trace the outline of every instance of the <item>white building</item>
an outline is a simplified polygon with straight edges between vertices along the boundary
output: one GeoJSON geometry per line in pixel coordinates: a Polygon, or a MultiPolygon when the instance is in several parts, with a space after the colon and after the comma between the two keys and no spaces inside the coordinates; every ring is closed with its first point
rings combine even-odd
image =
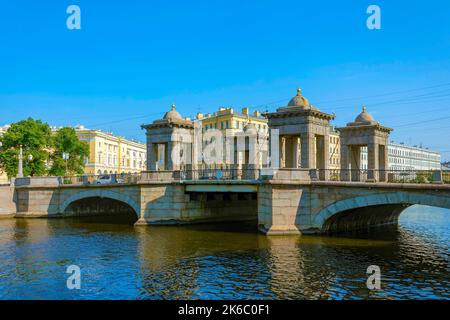
{"type": "MultiPolygon", "coordinates": [[[[421,170],[441,170],[441,156],[439,153],[420,146],[409,146],[402,143],[396,143],[391,141],[388,145],[388,164],[389,170],[412,170],[416,171],[421,170]]],[[[361,148],[361,163],[362,169],[367,169],[367,148],[361,148]]]]}

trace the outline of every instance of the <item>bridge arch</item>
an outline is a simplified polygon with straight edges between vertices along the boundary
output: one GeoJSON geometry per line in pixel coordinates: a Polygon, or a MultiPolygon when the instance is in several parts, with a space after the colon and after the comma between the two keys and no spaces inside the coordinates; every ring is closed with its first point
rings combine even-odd
{"type": "MultiPolygon", "coordinates": [[[[347,212],[356,211],[363,208],[383,208],[383,207],[389,211],[383,218],[389,219],[385,222],[392,222],[392,219],[397,219],[403,210],[412,205],[425,205],[450,209],[450,197],[429,194],[418,192],[388,192],[386,193],[381,193],[344,199],[333,203],[322,209],[316,214],[313,220],[314,228],[325,231],[328,222],[332,219],[340,214],[347,212]]],[[[368,223],[369,221],[364,221],[368,223]]]]}
{"type": "Polygon", "coordinates": [[[91,190],[81,191],[71,195],[67,198],[63,202],[60,207],[60,212],[64,213],[71,203],[80,200],[91,198],[105,198],[114,200],[122,202],[126,204],[131,207],[134,211],[137,217],[139,218],[140,208],[139,204],[131,197],[123,193],[118,192],[110,190],[93,189],[91,190]]]}

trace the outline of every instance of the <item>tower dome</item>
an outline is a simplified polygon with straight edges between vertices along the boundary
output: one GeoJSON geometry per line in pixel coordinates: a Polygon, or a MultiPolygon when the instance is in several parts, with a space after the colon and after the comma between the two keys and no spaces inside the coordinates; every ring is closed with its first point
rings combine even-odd
{"type": "Polygon", "coordinates": [[[317,108],[313,107],[308,100],[308,99],[301,95],[301,90],[299,87],[297,90],[297,95],[295,96],[289,101],[288,106],[289,107],[305,109],[305,110],[310,109],[317,110],[317,108]]]}
{"type": "Polygon", "coordinates": [[[297,90],[297,95],[295,96],[289,101],[288,106],[293,107],[309,108],[310,107],[310,103],[309,102],[306,98],[301,95],[301,90],[299,87],[297,90]]]}
{"type": "Polygon", "coordinates": [[[171,109],[169,112],[165,113],[163,119],[168,120],[181,120],[182,118],[180,114],[175,110],[175,106],[176,105],[172,104],[171,109]]]}
{"type": "Polygon", "coordinates": [[[374,120],[373,116],[366,111],[366,107],[364,105],[362,108],[362,112],[357,116],[354,122],[355,124],[366,125],[374,124],[378,123],[374,120]]]}

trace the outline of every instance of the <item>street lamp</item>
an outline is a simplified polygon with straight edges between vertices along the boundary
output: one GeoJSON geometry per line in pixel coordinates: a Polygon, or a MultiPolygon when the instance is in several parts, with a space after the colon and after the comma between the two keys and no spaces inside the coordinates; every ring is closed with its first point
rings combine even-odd
{"type": "Polygon", "coordinates": [[[20,149],[19,151],[18,164],[18,169],[17,178],[22,178],[23,176],[23,152],[22,145],[19,145],[20,149]]]}
{"type": "Polygon", "coordinates": [[[70,154],[68,153],[63,152],[62,154],[62,158],[65,160],[66,168],[65,173],[67,177],[68,174],[68,160],[70,156],[70,154]]]}

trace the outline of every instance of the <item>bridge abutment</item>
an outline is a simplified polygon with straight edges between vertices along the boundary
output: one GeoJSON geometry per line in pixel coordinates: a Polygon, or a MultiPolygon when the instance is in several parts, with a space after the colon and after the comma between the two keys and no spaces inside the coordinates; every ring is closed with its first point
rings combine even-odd
{"type": "Polygon", "coordinates": [[[307,202],[308,195],[304,188],[295,185],[266,183],[259,187],[258,196],[258,229],[262,232],[268,235],[274,235],[301,234],[301,227],[305,222],[308,227],[310,218],[309,214],[309,210],[307,202]]]}

